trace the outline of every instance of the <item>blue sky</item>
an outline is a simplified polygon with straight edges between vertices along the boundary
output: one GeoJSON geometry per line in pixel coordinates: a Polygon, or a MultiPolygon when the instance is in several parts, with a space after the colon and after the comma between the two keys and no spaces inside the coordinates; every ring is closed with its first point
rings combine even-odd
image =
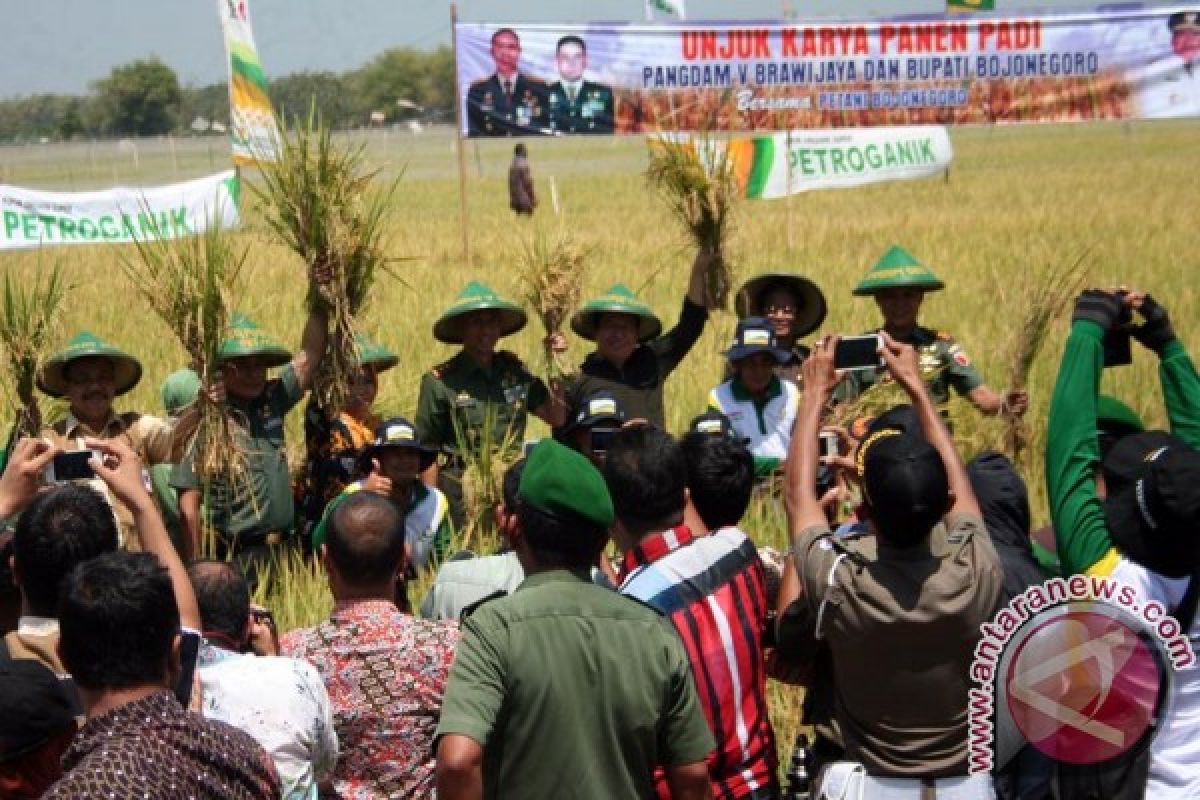
{"type": "MultiPolygon", "coordinates": [[[[225,62],[214,0],[38,0],[28,3],[7,0],[4,65],[0,72],[0,97],[46,92],[81,93],[116,65],[155,54],[177,72],[183,84],[204,85],[225,79],[225,62]]],[[[429,49],[450,41],[449,2],[404,0],[251,0],[251,12],[260,55],[269,76],[304,70],[345,70],[358,66],[386,48],[406,45],[429,49]]],[[[941,11],[944,0],[687,0],[688,19],[778,19],[786,9],[799,18],[941,11]]],[[[471,21],[568,22],[642,20],[644,0],[460,0],[459,18],[471,21]]],[[[1080,0],[996,0],[1000,11],[1031,6],[1062,9],[1081,6],[1080,0]]]]}

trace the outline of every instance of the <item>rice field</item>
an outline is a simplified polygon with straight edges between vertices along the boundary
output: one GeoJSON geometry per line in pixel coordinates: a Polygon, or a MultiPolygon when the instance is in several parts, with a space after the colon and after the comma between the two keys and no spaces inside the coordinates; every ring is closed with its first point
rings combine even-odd
{"type": "MultiPolygon", "coordinates": [[[[948,288],[925,299],[921,323],[954,334],[994,388],[1004,388],[1024,307],[1055,270],[1065,269],[1083,256],[1091,285],[1129,284],[1150,290],[1165,304],[1183,341],[1200,344],[1196,271],[1200,242],[1196,164],[1200,162],[1200,122],[954,128],[955,164],[944,178],[817,193],[740,205],[728,257],[742,278],[767,269],[806,273],[822,287],[830,304],[824,331],[850,333],[876,326],[879,316],[872,302],[849,294],[857,279],[893,242],[902,245],[940,274],[948,288]]],[[[470,258],[463,257],[453,133],[435,129],[418,135],[388,131],[362,135],[370,162],[386,176],[404,175],[388,214],[386,252],[397,259],[398,279],[381,278],[365,312],[366,328],[400,355],[400,367],[383,374],[379,405],[386,414],[413,415],[420,373],[454,352],[431,338],[432,323],[468,279],[483,279],[511,298],[520,296],[519,253],[531,236],[564,226],[588,253],[585,298],[620,280],[639,290],[669,326],[677,315],[693,253],[664,203],[645,182],[647,149],[640,137],[527,140],[541,207],[531,220],[515,218],[507,207],[506,176],[511,140],[466,143],[470,258]]],[[[118,406],[144,411],[161,411],[158,384],[185,359],[176,340],[127,283],[116,249],[78,246],[50,251],[0,254],[3,270],[21,276],[59,260],[72,287],[62,310],[67,334],[85,328],[138,355],[145,367],[145,379],[118,406]]],[[[205,139],[0,147],[0,182],[43,188],[79,189],[181,180],[228,167],[224,140],[205,139]]],[[[304,314],[304,264],[270,240],[262,215],[250,202],[238,240],[251,247],[241,308],[293,347],[298,344],[304,314]]],[[[693,352],[667,384],[668,423],[676,431],[704,407],[707,391],[719,381],[733,317],[716,314],[693,352]]],[[[1052,323],[1046,345],[1029,378],[1032,457],[1024,465],[1037,526],[1047,521],[1041,462],[1048,402],[1067,324],[1052,323]]],[[[1133,365],[1106,373],[1103,388],[1125,399],[1153,425],[1165,424],[1153,358],[1139,351],[1133,365]]],[[[282,597],[270,598],[284,627],[312,623],[329,604],[319,572],[306,571],[282,597]]],[[[999,441],[1001,428],[957,404],[952,411],[965,455],[999,441]]],[[[797,716],[798,691],[773,685],[773,709],[783,751],[789,748],[797,716]]],[[[748,526],[759,543],[784,544],[779,511],[764,503],[751,513],[748,526]]],[[[503,344],[539,368],[541,327],[533,323],[503,344]]],[[[288,420],[290,455],[303,457],[299,413],[288,420]]],[[[582,360],[588,344],[570,337],[570,362],[582,360]]]]}

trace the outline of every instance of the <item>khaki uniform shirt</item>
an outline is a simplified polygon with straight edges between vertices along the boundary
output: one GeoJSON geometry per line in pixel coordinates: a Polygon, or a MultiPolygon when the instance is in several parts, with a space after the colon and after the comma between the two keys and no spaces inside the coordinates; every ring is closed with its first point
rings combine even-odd
{"type": "Polygon", "coordinates": [[[982,519],[972,514],[947,515],[944,537],[936,529],[926,544],[907,548],[892,548],[870,535],[855,534],[834,541],[827,526],[802,530],[795,545],[797,566],[814,621],[824,598],[827,602],[817,634],[827,641],[832,653],[836,716],[849,759],[862,763],[869,774],[878,776],[930,778],[967,775],[969,671],[981,624],[989,620],[1000,603],[1003,573],[982,519]]]}
{"type": "MultiPolygon", "coordinates": [[[[962,348],[950,334],[918,326],[905,342],[917,350],[921,372],[935,405],[942,406],[949,402],[951,388],[963,395],[984,384],[983,378],[962,348]]],[[[850,371],[835,392],[835,399],[839,401],[854,399],[876,384],[892,380],[885,369],[850,371]]]]}
{"type": "MultiPolygon", "coordinates": [[[[285,446],[284,422],[287,412],[297,404],[303,396],[294,367],[288,365],[280,372],[279,377],[269,382],[261,395],[248,403],[230,399],[229,404],[242,424],[237,431],[239,443],[247,458],[247,476],[249,496],[222,481],[213,484],[206,499],[209,519],[214,528],[229,537],[247,536],[277,532],[289,534],[294,521],[294,501],[285,446]]],[[[171,477],[171,485],[178,489],[204,489],[194,469],[194,454],[188,453],[176,467],[171,477]]]]}
{"type": "Polygon", "coordinates": [[[463,351],[422,376],[415,422],[423,445],[458,455],[460,434],[473,449],[486,439],[494,450],[505,443],[518,448],[523,440],[528,410],[540,408],[550,397],[543,382],[532,375],[515,355],[504,350],[496,353],[490,366],[484,368],[463,351]]]}
{"type": "MultiPolygon", "coordinates": [[[[67,451],[85,450],[84,437],[108,440],[121,440],[137,454],[145,468],[160,464],[170,463],[172,458],[173,424],[158,417],[130,412],[111,414],[107,423],[98,431],[70,415],[42,431],[42,438],[67,451]]],[[[118,525],[122,548],[135,551],[141,550],[140,540],[134,525],[132,512],[109,493],[108,487],[99,478],[81,482],[98,491],[113,508],[118,525]]],[[[149,472],[144,471],[143,480],[149,493],[150,489],[149,472]]]]}
{"type": "Polygon", "coordinates": [[[670,623],[655,610],[590,582],[587,574],[556,570],[529,576],[512,595],[485,602],[467,616],[447,687],[437,736],[460,733],[484,746],[484,797],[555,797],[563,795],[566,779],[573,798],[654,798],[654,766],[674,766],[702,761],[715,745],[697,698],[686,653],[670,623]]]}

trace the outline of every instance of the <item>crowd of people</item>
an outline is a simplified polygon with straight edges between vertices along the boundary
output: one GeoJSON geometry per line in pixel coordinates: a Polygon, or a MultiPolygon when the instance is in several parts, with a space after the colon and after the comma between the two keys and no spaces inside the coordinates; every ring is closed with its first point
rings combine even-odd
{"type": "MultiPolygon", "coordinates": [[[[221,350],[221,378],[207,387],[185,370],[163,385],[167,417],[115,411],[113,399],[137,385],[143,369],[135,357],[85,331],[42,367],[37,385],[70,409],[40,437],[11,441],[0,486],[6,582],[0,582],[0,798],[185,797],[257,798],[532,797],[629,798],[1111,798],[1200,796],[1200,681],[1195,663],[1164,680],[1151,735],[1099,764],[1063,758],[1029,734],[983,774],[969,768],[969,693],[981,630],[1005,604],[1053,573],[1114,577],[1177,618],[1193,649],[1200,633],[1200,379],[1163,306],[1139,290],[1087,290],[1078,299],[1052,400],[1045,453],[1052,537],[1034,546],[1028,487],[1006,456],[987,451],[965,465],[943,412],[951,390],[985,414],[1025,414],[1026,392],[990,389],[955,338],[917,323],[923,296],[944,286],[930,268],[896,246],[865,274],[854,294],[873,297],[882,315],[867,364],[843,370],[838,336],[812,337],[827,313],[822,291],[804,276],[769,272],[741,287],[727,373],[686,431],[668,432],[663,387],[705,330],[705,255],[697,257],[673,328],[621,283],[585,303],[569,322],[574,334],[596,344],[573,377],[547,385],[498,342],[526,325],[526,311],[481,282],[471,282],[432,326],[435,339],[462,349],[423,375],[415,416],[380,419],[373,408],[379,373],[399,363],[381,343],[358,340],[359,368],[344,408],[305,407],[306,465],[295,481],[287,466],[283,419],[305,396],[325,351],[327,319],[312,312],[296,356],[242,315],[221,350]],[[312,627],[280,632],[271,611],[250,602],[264,567],[293,548],[309,553],[325,571],[335,608],[312,627]],[[1170,432],[1148,431],[1126,404],[1098,392],[1108,341],[1130,336],[1158,358],[1170,432]],[[236,409],[250,490],[200,483],[187,440],[201,399],[236,409]],[[493,521],[502,543],[496,553],[453,552],[456,531],[464,525],[463,473],[479,452],[511,456],[493,521]],[[801,723],[811,736],[802,756],[777,738],[768,703],[768,679],[806,686],[801,723]],[[743,524],[755,492],[782,498],[790,547],[782,555],[756,543],[743,524]],[[831,429],[831,412],[879,384],[892,384],[908,401],[847,428],[831,429]],[[70,451],[88,451],[86,476],[59,474],[70,451]],[[528,413],[550,425],[553,435],[525,443],[528,413]],[[812,783],[785,782],[781,767],[797,761],[812,783]],[[205,529],[215,532],[216,558],[197,558],[205,529]],[[408,596],[415,574],[430,576],[425,597],[408,596]]],[[[565,352],[566,336],[555,334],[545,346],[565,352]]]]}

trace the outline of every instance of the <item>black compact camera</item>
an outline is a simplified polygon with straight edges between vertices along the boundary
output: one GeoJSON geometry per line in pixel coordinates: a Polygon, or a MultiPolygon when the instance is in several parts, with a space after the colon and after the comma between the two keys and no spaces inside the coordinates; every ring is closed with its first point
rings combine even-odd
{"type": "Polygon", "coordinates": [[[591,449],[594,454],[601,455],[606,453],[612,438],[619,429],[618,427],[598,426],[591,429],[590,434],[591,449]]]}
{"type": "Polygon", "coordinates": [[[1121,312],[1113,328],[1106,332],[1103,342],[1103,368],[1128,365],[1132,362],[1131,332],[1132,326],[1132,312],[1125,304],[1128,293],[1124,291],[1118,291],[1116,296],[1121,305],[1121,312]]]}

